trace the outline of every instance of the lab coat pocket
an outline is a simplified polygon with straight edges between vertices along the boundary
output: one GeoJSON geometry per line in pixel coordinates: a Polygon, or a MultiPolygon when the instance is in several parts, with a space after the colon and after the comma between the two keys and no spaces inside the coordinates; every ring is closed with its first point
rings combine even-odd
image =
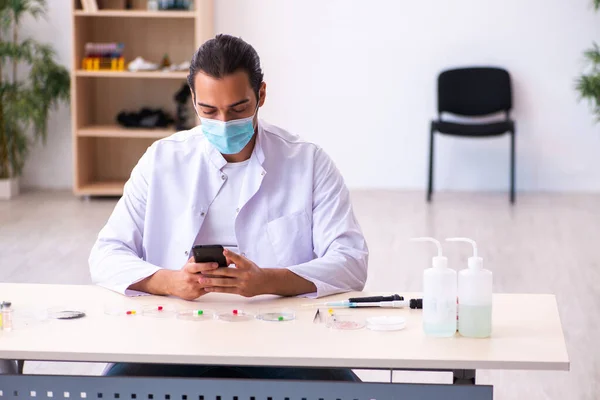
{"type": "Polygon", "coordinates": [[[311,224],[307,212],[303,210],[298,212],[275,219],[267,224],[267,232],[273,247],[279,267],[286,267],[303,263],[311,260],[313,254],[311,224]]]}

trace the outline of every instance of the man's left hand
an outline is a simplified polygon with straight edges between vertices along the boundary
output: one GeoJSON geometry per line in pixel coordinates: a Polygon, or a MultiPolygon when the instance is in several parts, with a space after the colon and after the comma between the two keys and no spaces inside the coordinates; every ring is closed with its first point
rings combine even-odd
{"type": "Polygon", "coordinates": [[[201,276],[198,281],[205,287],[206,292],[213,292],[239,294],[245,297],[252,297],[257,295],[269,293],[268,284],[269,284],[268,273],[259,267],[253,262],[242,256],[228,250],[224,250],[224,254],[229,265],[234,264],[234,267],[224,268],[220,268],[210,271],[211,277],[201,276]]]}

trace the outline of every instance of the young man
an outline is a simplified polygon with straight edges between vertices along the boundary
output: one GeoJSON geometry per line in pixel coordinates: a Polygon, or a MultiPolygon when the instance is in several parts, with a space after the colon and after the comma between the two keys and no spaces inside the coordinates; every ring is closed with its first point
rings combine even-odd
{"type": "MultiPolygon", "coordinates": [[[[351,290],[362,290],[367,276],[367,246],[353,213],[348,191],[338,170],[322,149],[283,130],[258,120],[257,113],[266,100],[266,89],[258,55],[252,47],[241,39],[226,35],[218,35],[201,46],[192,58],[188,79],[194,107],[202,125],[188,131],[180,132],[153,144],[139,161],[125,187],[124,194],[99,236],[90,256],[90,268],[93,282],[126,295],[154,294],[175,296],[191,300],[212,292],[228,293],[249,296],[268,294],[287,296],[301,295],[318,297],[351,290]],[[227,248],[224,253],[231,268],[218,268],[214,263],[195,263],[189,252],[196,244],[220,244],[227,248]]],[[[152,374],[146,367],[120,365],[119,373],[152,374]]],[[[348,379],[349,373],[337,371],[319,372],[322,378],[348,379]]],[[[296,369],[287,378],[317,376],[310,370],[300,372],[296,369]]],[[[205,369],[175,373],[199,375],[214,367],[197,367],[205,369]]],[[[265,375],[265,369],[254,369],[261,376],[265,375]]],[[[274,369],[266,374],[274,376],[274,369]]]]}

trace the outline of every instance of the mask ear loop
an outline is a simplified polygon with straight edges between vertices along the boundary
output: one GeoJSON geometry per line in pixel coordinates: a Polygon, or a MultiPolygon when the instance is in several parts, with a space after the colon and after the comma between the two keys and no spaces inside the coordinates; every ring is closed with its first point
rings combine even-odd
{"type": "Polygon", "coordinates": [[[256,131],[258,128],[258,123],[257,113],[259,108],[260,100],[260,96],[261,95],[257,94],[257,103],[254,114],[252,119],[253,125],[253,127],[256,131]],[[254,127],[254,118],[256,118],[257,119],[256,123],[256,127],[254,127]]]}

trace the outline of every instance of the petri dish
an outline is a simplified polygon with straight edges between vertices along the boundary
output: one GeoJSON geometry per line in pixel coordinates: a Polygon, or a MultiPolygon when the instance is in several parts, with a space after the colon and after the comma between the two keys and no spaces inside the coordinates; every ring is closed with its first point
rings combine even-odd
{"type": "Polygon", "coordinates": [[[181,320],[192,321],[200,322],[214,319],[215,312],[213,310],[199,309],[189,309],[187,310],[179,310],[176,314],[176,318],[181,320]]]}
{"type": "Polygon", "coordinates": [[[357,318],[351,315],[341,315],[335,314],[328,317],[327,325],[329,328],[343,330],[355,330],[364,328],[366,324],[363,320],[357,318]]]}
{"type": "Polygon", "coordinates": [[[406,326],[406,319],[402,317],[396,316],[379,316],[367,318],[367,328],[371,330],[378,331],[395,331],[404,329],[406,326]]]}
{"type": "Polygon", "coordinates": [[[134,317],[138,315],[141,315],[141,311],[137,308],[125,308],[121,306],[110,305],[106,305],[104,309],[105,314],[108,315],[115,316],[119,316],[134,317]]]}
{"type": "Polygon", "coordinates": [[[70,320],[82,318],[86,316],[85,312],[86,311],[78,307],[61,306],[59,307],[54,307],[47,309],[47,318],[51,319],[66,320],[70,320]]]}
{"type": "Polygon", "coordinates": [[[150,305],[143,306],[141,312],[143,316],[151,317],[156,318],[170,318],[174,317],[175,313],[175,309],[171,306],[160,304],[154,304],[150,305]]]}
{"type": "Polygon", "coordinates": [[[35,309],[14,309],[13,312],[13,320],[12,318],[13,326],[13,330],[18,330],[25,329],[39,325],[45,323],[49,322],[48,314],[47,310],[35,309]]]}
{"type": "Polygon", "coordinates": [[[280,322],[291,321],[295,320],[296,316],[294,311],[290,309],[280,309],[277,308],[273,309],[266,309],[260,310],[256,317],[258,319],[263,321],[274,322],[280,322]]]}
{"type": "Polygon", "coordinates": [[[253,320],[255,317],[255,315],[240,309],[234,309],[229,311],[223,312],[216,314],[216,318],[223,321],[230,322],[244,322],[253,320]]]}

